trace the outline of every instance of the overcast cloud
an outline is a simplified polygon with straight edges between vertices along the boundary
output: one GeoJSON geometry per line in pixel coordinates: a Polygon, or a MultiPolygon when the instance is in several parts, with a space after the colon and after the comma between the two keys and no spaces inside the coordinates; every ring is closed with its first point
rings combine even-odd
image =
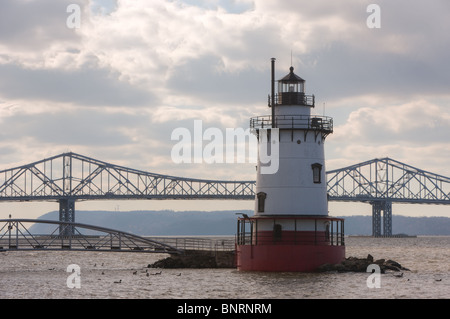
{"type": "Polygon", "coordinates": [[[316,95],[316,113],[334,117],[335,132],[326,142],[327,168],[333,169],[378,157],[387,156],[430,171],[449,176],[450,140],[450,64],[447,59],[450,48],[450,3],[446,0],[423,1],[353,0],[344,1],[191,0],[2,0],[0,7],[0,168],[4,169],[68,151],[143,170],[189,177],[227,179],[255,179],[254,164],[174,164],[169,154],[176,141],[171,141],[171,132],[178,127],[192,127],[194,120],[202,119],[204,128],[217,127],[221,129],[240,127],[248,128],[249,117],[268,114],[267,96],[270,92],[270,57],[277,57],[277,78],[285,76],[292,62],[296,73],[305,79],[308,93],[316,95]],[[367,6],[375,2],[381,7],[381,29],[369,29],[366,24],[367,6]],[[66,26],[68,4],[78,4],[81,9],[81,29],[71,29],[66,26]]]}

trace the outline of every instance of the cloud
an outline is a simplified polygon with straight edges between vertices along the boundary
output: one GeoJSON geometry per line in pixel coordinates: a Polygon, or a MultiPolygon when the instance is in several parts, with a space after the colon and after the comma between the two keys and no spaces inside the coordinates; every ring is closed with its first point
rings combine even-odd
{"type": "Polygon", "coordinates": [[[87,0],[62,0],[58,1],[50,0],[3,0],[0,15],[0,61],[3,60],[35,67],[40,67],[48,65],[49,61],[43,61],[48,54],[52,55],[56,52],[63,51],[68,48],[76,48],[79,46],[81,39],[78,33],[67,27],[66,21],[69,15],[66,8],[71,4],[77,4],[82,8],[86,7],[87,0]]]}
{"type": "Polygon", "coordinates": [[[3,75],[0,79],[0,96],[7,99],[21,99],[36,100],[40,101],[44,100],[56,102],[70,103],[78,105],[115,106],[146,106],[151,105],[153,98],[150,92],[132,86],[125,82],[119,81],[114,73],[104,69],[83,69],[75,70],[43,69],[31,70],[11,64],[0,65],[0,71],[3,75]]]}
{"type": "Polygon", "coordinates": [[[346,124],[335,127],[336,131],[332,138],[338,141],[345,140],[354,142],[359,141],[363,143],[372,142],[370,143],[382,144],[396,142],[422,143],[427,142],[448,142],[448,130],[450,126],[450,110],[423,100],[419,100],[400,105],[394,105],[378,107],[363,107],[349,114],[346,124]]]}
{"type": "Polygon", "coordinates": [[[56,145],[64,145],[107,146],[113,145],[118,147],[124,144],[132,143],[132,136],[127,136],[121,127],[131,127],[133,123],[144,121],[137,116],[131,117],[124,114],[111,114],[103,111],[83,110],[71,111],[67,110],[53,113],[27,114],[18,114],[4,120],[2,125],[3,129],[0,135],[1,140],[10,140],[17,136],[25,135],[31,137],[37,145],[45,143],[56,145]]]}
{"type": "Polygon", "coordinates": [[[445,163],[450,153],[450,143],[448,138],[450,131],[450,109],[445,106],[434,104],[425,100],[419,100],[397,105],[361,107],[349,114],[344,124],[336,125],[333,134],[329,137],[326,145],[328,154],[332,158],[329,167],[339,168],[350,164],[375,158],[389,157],[432,172],[444,175],[450,175],[450,170],[445,163]]]}
{"type": "Polygon", "coordinates": [[[132,86],[125,82],[119,81],[116,74],[105,69],[100,69],[86,68],[77,70],[45,69],[36,69],[32,70],[20,67],[13,64],[0,65],[0,73],[2,73],[2,77],[0,77],[0,96],[7,99],[21,99],[69,103],[84,106],[92,105],[97,106],[149,106],[153,102],[153,98],[150,92],[132,86]]]}
{"type": "MultiPolygon", "coordinates": [[[[171,1],[154,0],[137,2],[121,1],[113,3],[92,2],[93,12],[83,10],[81,30],[74,31],[60,25],[68,14],[59,12],[65,7],[45,11],[50,1],[44,2],[35,15],[45,17],[46,24],[33,18],[25,30],[34,30],[42,28],[63,29],[63,33],[46,37],[37,38],[40,43],[46,43],[46,47],[32,45],[17,56],[10,51],[11,45],[2,54],[3,60],[43,70],[51,68],[75,69],[74,82],[82,84],[86,79],[81,75],[100,72],[114,77],[123,84],[158,95],[165,103],[175,95],[184,96],[186,100],[202,99],[204,104],[226,99],[229,104],[258,102],[269,90],[268,77],[269,57],[279,57],[277,64],[279,77],[288,70],[291,50],[297,71],[308,80],[308,87],[322,99],[339,99],[371,93],[382,94],[388,97],[434,94],[447,95],[448,71],[446,53],[450,47],[449,41],[435,36],[441,28],[448,26],[446,20],[433,18],[438,12],[433,7],[401,1],[395,4],[381,0],[383,25],[380,30],[369,30],[366,25],[368,1],[353,0],[345,4],[324,2],[290,1],[274,4],[263,0],[226,2],[218,1],[171,1]],[[108,9],[109,14],[95,14],[95,6],[108,9]],[[33,52],[33,59],[26,56],[33,52]],[[232,7],[243,7],[239,11],[232,7]],[[419,20],[417,12],[422,12],[419,20]]],[[[33,9],[37,2],[32,0],[32,5],[21,16],[34,16],[33,9]]],[[[11,34],[22,35],[21,28],[13,28],[11,34]]],[[[438,0],[438,8],[446,9],[446,3],[438,0]]]]}
{"type": "Polygon", "coordinates": [[[223,10],[228,13],[232,13],[236,14],[241,13],[254,9],[254,5],[253,1],[249,0],[184,0],[179,2],[190,6],[194,6],[210,10],[223,10]]]}

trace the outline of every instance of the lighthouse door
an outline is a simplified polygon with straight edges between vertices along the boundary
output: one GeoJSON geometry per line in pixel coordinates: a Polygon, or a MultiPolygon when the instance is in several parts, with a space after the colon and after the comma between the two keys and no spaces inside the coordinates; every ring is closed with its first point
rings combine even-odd
{"type": "Polygon", "coordinates": [[[279,224],[274,224],[273,229],[273,241],[276,242],[281,240],[282,236],[282,226],[279,224]]]}

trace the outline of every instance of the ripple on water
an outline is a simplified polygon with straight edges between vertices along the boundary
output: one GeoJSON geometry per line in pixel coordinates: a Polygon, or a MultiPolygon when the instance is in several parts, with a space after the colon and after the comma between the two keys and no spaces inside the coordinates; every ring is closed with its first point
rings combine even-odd
{"type": "Polygon", "coordinates": [[[163,269],[160,275],[152,275],[161,270],[145,268],[150,264],[166,256],[161,254],[74,252],[0,252],[0,298],[177,298],[185,298],[189,299],[208,298],[230,299],[235,298],[262,298],[266,299],[285,298],[293,299],[300,298],[450,298],[450,237],[403,238],[402,239],[366,238],[347,238],[347,256],[364,257],[369,253],[376,259],[383,258],[396,260],[411,270],[398,279],[389,273],[381,275],[381,288],[367,288],[368,273],[278,273],[240,272],[234,269],[163,269]],[[69,289],[66,284],[68,274],[65,270],[69,264],[78,264],[81,269],[81,289],[69,289]],[[123,281],[119,284],[114,284],[119,280],[123,281]]]}

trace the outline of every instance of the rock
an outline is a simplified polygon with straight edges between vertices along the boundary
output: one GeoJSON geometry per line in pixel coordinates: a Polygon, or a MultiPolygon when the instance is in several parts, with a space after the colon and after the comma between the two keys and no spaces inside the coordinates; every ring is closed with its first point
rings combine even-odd
{"type": "Polygon", "coordinates": [[[366,258],[362,258],[350,257],[346,258],[345,260],[338,264],[325,264],[319,267],[316,271],[323,272],[331,271],[344,272],[366,272],[369,265],[373,264],[377,264],[380,268],[381,273],[385,273],[386,270],[400,271],[403,270],[409,271],[410,270],[400,265],[399,263],[392,260],[379,259],[375,261],[373,257],[369,254],[366,258]]]}
{"type": "Polygon", "coordinates": [[[374,263],[378,265],[380,265],[384,264],[385,260],[386,259],[379,259],[374,262],[374,263]]]}
{"type": "MultiPolygon", "coordinates": [[[[328,264],[324,264],[320,266],[319,266],[317,270],[317,271],[322,272],[335,271],[337,266],[338,265],[328,264]]],[[[342,264],[337,264],[340,265],[342,264]]]]}
{"type": "Polygon", "coordinates": [[[148,268],[235,268],[234,256],[234,252],[224,251],[187,251],[181,255],[172,255],[164,259],[156,261],[155,263],[148,265],[148,268]]]}
{"type": "Polygon", "coordinates": [[[365,258],[361,258],[349,257],[340,264],[344,267],[340,267],[338,268],[342,271],[365,272],[368,266],[373,263],[373,257],[369,255],[368,258],[364,259],[365,258]]]}
{"type": "Polygon", "coordinates": [[[400,269],[403,267],[400,264],[392,260],[388,260],[384,263],[387,265],[393,266],[398,268],[400,269]]]}
{"type": "Polygon", "coordinates": [[[402,265],[395,261],[391,260],[387,260],[384,264],[387,269],[389,269],[399,271],[404,270],[408,271],[410,270],[406,268],[402,266],[402,265]]]}

